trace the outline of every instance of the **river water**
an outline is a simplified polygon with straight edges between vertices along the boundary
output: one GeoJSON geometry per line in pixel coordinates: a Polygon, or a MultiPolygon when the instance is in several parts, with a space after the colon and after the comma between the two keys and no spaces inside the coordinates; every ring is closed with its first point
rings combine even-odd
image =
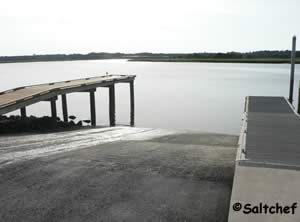
{"type": "MultiPolygon", "coordinates": [[[[290,68],[289,64],[244,64],[212,63],[162,63],[140,62],[128,62],[124,60],[91,60],[89,61],[43,62],[0,64],[0,91],[2,91],[19,86],[81,78],[99,75],[103,75],[107,72],[111,74],[120,74],[137,75],[135,83],[136,126],[143,127],[173,129],[183,129],[234,134],[238,134],[240,129],[245,97],[250,95],[265,96],[288,96],[290,68]]],[[[116,89],[116,118],[118,124],[129,124],[129,84],[117,84],[116,89]]],[[[75,115],[78,120],[89,119],[89,93],[74,93],[68,95],[68,107],[69,115],[75,115]]],[[[108,125],[108,89],[99,87],[96,93],[97,125],[108,125]]],[[[27,107],[27,114],[39,116],[50,115],[50,102],[41,102],[27,107]]],[[[295,97],[297,101],[298,87],[300,76],[300,65],[296,66],[295,97]]],[[[58,115],[61,116],[61,104],[60,97],[57,104],[58,110],[58,115]]],[[[18,111],[10,114],[18,114],[18,111]]]]}

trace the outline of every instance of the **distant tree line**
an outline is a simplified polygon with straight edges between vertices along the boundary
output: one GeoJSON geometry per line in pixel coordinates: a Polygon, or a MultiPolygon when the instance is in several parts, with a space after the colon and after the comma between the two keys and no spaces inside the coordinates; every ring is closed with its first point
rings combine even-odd
{"type": "MultiPolygon", "coordinates": [[[[107,53],[103,52],[97,53],[94,52],[86,54],[60,54],[38,55],[14,56],[4,56],[0,57],[0,63],[19,62],[25,62],[48,61],[58,61],[81,60],[87,60],[110,59],[130,59],[134,58],[161,59],[289,59],[290,57],[291,51],[287,50],[283,51],[268,51],[258,51],[242,53],[240,52],[214,53],[206,53],[208,52],[200,53],[188,53],[184,54],[168,53],[146,53],[148,52],[140,53],[129,54],[121,53],[107,53]]],[[[300,51],[296,51],[296,57],[300,58],[300,51]]]]}
{"type": "Polygon", "coordinates": [[[96,53],[92,52],[94,53],[82,54],[59,54],[39,55],[35,55],[15,56],[4,56],[0,57],[0,62],[4,63],[5,62],[26,62],[47,61],[59,61],[80,60],[87,60],[108,59],[116,59],[123,58],[125,54],[121,53],[96,53]]]}
{"type": "MultiPolygon", "coordinates": [[[[197,59],[195,58],[204,59],[268,59],[266,58],[286,59],[290,58],[291,54],[291,51],[287,50],[283,51],[258,51],[242,53],[238,52],[217,53],[197,53],[182,55],[175,56],[174,58],[186,58],[197,59]]],[[[300,57],[300,51],[296,51],[296,57],[300,57]]]]}

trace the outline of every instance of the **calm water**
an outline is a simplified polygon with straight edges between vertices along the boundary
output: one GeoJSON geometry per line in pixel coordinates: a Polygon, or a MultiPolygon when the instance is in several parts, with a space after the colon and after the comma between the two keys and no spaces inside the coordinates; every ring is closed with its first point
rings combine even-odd
{"type": "MultiPolygon", "coordinates": [[[[161,63],[139,62],[128,62],[124,60],[93,60],[91,61],[49,62],[0,64],[0,91],[20,86],[86,77],[105,74],[107,71],[111,74],[133,74],[137,75],[135,83],[136,111],[136,126],[141,127],[148,127],[172,129],[188,129],[215,132],[222,132],[234,134],[238,134],[240,130],[241,118],[244,106],[244,97],[250,95],[279,96],[288,96],[289,74],[289,64],[235,64],[191,63],[161,63]]],[[[117,124],[129,124],[129,84],[117,84],[116,89],[116,110],[117,124]]],[[[89,119],[89,93],[74,93],[68,95],[68,103],[69,115],[73,114],[79,119],[89,119]]],[[[99,87],[96,93],[97,113],[97,121],[99,125],[108,125],[108,89],[99,87]]],[[[28,107],[27,114],[37,116],[50,115],[50,103],[42,102],[28,107]]],[[[300,78],[299,65],[296,66],[295,96],[296,96],[298,83],[300,78]]],[[[58,104],[58,113],[61,117],[61,104],[59,99],[58,104]]]]}

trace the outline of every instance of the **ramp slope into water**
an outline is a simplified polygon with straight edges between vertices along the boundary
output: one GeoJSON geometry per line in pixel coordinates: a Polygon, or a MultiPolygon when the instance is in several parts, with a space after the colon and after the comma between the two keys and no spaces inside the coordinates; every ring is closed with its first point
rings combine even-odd
{"type": "Polygon", "coordinates": [[[174,131],[119,127],[113,128],[97,129],[29,136],[0,137],[0,221],[31,221],[138,221],[227,221],[237,143],[237,137],[228,135],[182,132],[174,131]]]}

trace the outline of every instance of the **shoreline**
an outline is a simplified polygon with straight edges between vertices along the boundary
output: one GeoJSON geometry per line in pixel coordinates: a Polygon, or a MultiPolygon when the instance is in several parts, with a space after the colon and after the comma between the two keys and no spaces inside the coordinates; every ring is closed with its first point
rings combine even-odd
{"type": "Polygon", "coordinates": [[[58,60],[40,60],[24,61],[26,60],[22,61],[0,61],[0,65],[3,64],[21,63],[30,63],[47,62],[64,62],[81,61],[85,61],[102,60],[115,60],[124,59],[128,60],[128,58],[116,58],[112,59],[108,58],[109,59],[74,59],[58,60]]]}
{"type": "MultiPolygon", "coordinates": [[[[128,62],[169,62],[188,63],[241,63],[260,64],[290,64],[290,60],[288,59],[241,59],[129,59],[128,62]]],[[[300,59],[295,60],[295,64],[300,64],[300,59]]]]}

